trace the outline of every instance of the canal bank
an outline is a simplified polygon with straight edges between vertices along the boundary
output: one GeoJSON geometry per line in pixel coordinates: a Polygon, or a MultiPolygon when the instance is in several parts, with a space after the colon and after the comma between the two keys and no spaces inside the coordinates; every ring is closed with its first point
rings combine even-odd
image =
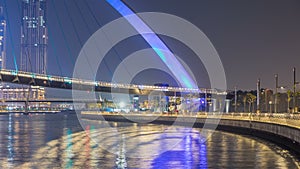
{"type": "Polygon", "coordinates": [[[278,124],[270,122],[264,122],[256,120],[234,119],[217,118],[193,117],[186,117],[164,116],[158,116],[154,118],[153,116],[141,115],[131,115],[109,114],[98,114],[90,112],[82,112],[81,118],[85,119],[94,120],[101,120],[117,122],[143,123],[148,124],[180,125],[201,128],[205,127],[207,129],[214,129],[239,134],[254,136],[271,142],[276,144],[293,153],[300,160],[300,129],[296,127],[292,127],[287,125],[282,124],[278,124]]]}

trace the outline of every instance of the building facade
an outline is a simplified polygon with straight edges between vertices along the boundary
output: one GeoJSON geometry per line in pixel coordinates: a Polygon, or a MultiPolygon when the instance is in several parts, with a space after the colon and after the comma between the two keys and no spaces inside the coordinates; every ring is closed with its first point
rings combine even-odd
{"type": "Polygon", "coordinates": [[[0,7],[0,69],[5,69],[6,53],[6,21],[4,17],[4,14],[3,9],[4,8],[0,7]]]}
{"type": "Polygon", "coordinates": [[[47,56],[48,40],[47,19],[46,15],[47,9],[47,5],[46,0],[22,0],[22,8],[21,15],[22,13],[21,26],[21,53],[20,64],[19,66],[21,71],[32,72],[42,74],[46,74],[47,64],[47,56]]]}
{"type": "Polygon", "coordinates": [[[8,86],[0,86],[0,99],[3,100],[41,100],[45,100],[45,89],[41,87],[37,86],[31,86],[28,88],[12,88],[8,86]]]}
{"type": "Polygon", "coordinates": [[[45,89],[38,86],[33,86],[22,88],[13,88],[9,86],[5,86],[1,85],[0,88],[0,101],[1,99],[0,106],[0,111],[6,111],[23,110],[26,108],[25,101],[28,100],[38,100],[38,102],[29,102],[28,105],[28,109],[31,110],[35,110],[50,109],[52,103],[48,102],[41,102],[41,101],[45,100],[45,89]],[[19,102],[19,101],[23,101],[24,102],[19,102]]]}

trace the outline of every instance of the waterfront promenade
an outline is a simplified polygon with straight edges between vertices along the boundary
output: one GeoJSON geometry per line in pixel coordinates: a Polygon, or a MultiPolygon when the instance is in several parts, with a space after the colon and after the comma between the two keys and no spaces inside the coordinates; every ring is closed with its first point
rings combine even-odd
{"type": "Polygon", "coordinates": [[[137,113],[118,113],[91,111],[82,111],[81,114],[84,115],[100,115],[105,117],[112,116],[120,116],[124,115],[128,117],[130,116],[133,117],[142,117],[140,116],[148,117],[152,117],[150,116],[157,117],[164,117],[177,118],[175,117],[182,118],[186,118],[188,117],[202,119],[213,118],[227,120],[238,120],[252,122],[270,123],[273,124],[283,125],[295,128],[300,129],[300,114],[277,113],[262,113],[258,114],[254,113],[221,113],[223,114],[217,113],[205,113],[201,112],[194,114],[181,114],[179,115],[175,114],[147,113],[149,112],[137,113]]]}
{"type": "Polygon", "coordinates": [[[298,155],[300,155],[300,115],[296,114],[275,114],[265,113],[261,114],[247,113],[235,113],[219,114],[203,113],[179,115],[158,114],[136,113],[126,113],[126,114],[102,112],[90,111],[83,111],[81,114],[81,118],[85,119],[110,121],[119,122],[144,123],[154,124],[175,125],[180,125],[194,127],[198,128],[213,129],[235,133],[250,135],[268,140],[269,141],[284,147],[294,152],[298,155]]]}

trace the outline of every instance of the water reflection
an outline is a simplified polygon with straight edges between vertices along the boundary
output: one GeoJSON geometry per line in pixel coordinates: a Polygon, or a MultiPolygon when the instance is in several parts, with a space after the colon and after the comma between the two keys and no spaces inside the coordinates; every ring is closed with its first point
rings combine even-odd
{"type": "Polygon", "coordinates": [[[14,159],[14,148],[13,144],[14,142],[14,136],[12,122],[12,116],[10,113],[8,123],[8,143],[7,147],[8,153],[8,162],[12,162],[14,159]]]}
{"type": "Polygon", "coordinates": [[[85,157],[85,166],[83,167],[88,168],[90,168],[91,167],[90,162],[92,161],[88,160],[91,158],[91,151],[90,136],[91,138],[90,133],[91,129],[90,126],[87,126],[85,130],[86,132],[87,138],[86,136],[85,145],[85,150],[86,154],[85,157]]]}
{"type": "Polygon", "coordinates": [[[118,152],[117,153],[116,164],[116,168],[120,169],[127,168],[126,153],[126,144],[125,137],[123,134],[122,137],[121,144],[118,146],[120,147],[118,152]]]}
{"type": "Polygon", "coordinates": [[[67,154],[66,157],[66,167],[64,167],[68,169],[73,167],[73,159],[72,161],[73,154],[72,145],[73,147],[72,135],[72,131],[69,129],[67,129],[67,139],[66,154],[67,154]]]}
{"type": "Polygon", "coordinates": [[[190,169],[193,168],[202,168],[204,169],[208,167],[207,164],[207,159],[206,142],[201,141],[201,137],[203,137],[198,133],[200,132],[194,132],[191,128],[190,131],[190,135],[187,135],[183,140],[176,148],[171,151],[166,152],[160,155],[152,161],[152,168],[174,168],[178,167],[190,169]]]}
{"type": "MultiPolygon", "coordinates": [[[[112,133],[110,128],[97,128],[93,125],[87,125],[83,132],[75,116],[43,115],[29,117],[25,116],[11,116],[0,116],[0,146],[1,150],[0,159],[0,168],[84,168],[86,169],[93,168],[181,168],[189,169],[196,168],[297,168],[297,162],[285,151],[271,144],[259,140],[228,133],[217,132],[210,137],[204,143],[205,138],[200,133],[200,129],[193,129],[181,127],[177,127],[166,131],[166,127],[162,125],[142,125],[126,123],[111,123],[112,126],[118,126],[117,130],[119,134],[112,133]],[[170,143],[175,142],[180,141],[168,151],[161,151],[170,148],[170,143]],[[114,153],[107,151],[105,147],[113,147],[114,153]],[[98,144],[98,140],[107,145],[103,148],[102,144],[98,144]]],[[[101,125],[101,121],[96,123],[101,125]]]]}

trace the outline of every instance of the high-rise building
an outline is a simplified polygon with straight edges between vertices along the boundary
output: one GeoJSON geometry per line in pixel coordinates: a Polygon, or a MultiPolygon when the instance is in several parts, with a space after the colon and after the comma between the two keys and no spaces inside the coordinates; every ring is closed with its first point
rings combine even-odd
{"type": "Polygon", "coordinates": [[[0,69],[5,69],[5,66],[6,62],[5,64],[6,54],[6,21],[4,17],[3,10],[2,6],[1,8],[0,6],[0,69]]]}
{"type": "Polygon", "coordinates": [[[46,0],[22,0],[22,5],[21,38],[21,53],[20,64],[19,66],[21,71],[36,72],[34,73],[46,74],[47,56],[48,39],[47,22],[46,12],[47,6],[46,0]]]}

